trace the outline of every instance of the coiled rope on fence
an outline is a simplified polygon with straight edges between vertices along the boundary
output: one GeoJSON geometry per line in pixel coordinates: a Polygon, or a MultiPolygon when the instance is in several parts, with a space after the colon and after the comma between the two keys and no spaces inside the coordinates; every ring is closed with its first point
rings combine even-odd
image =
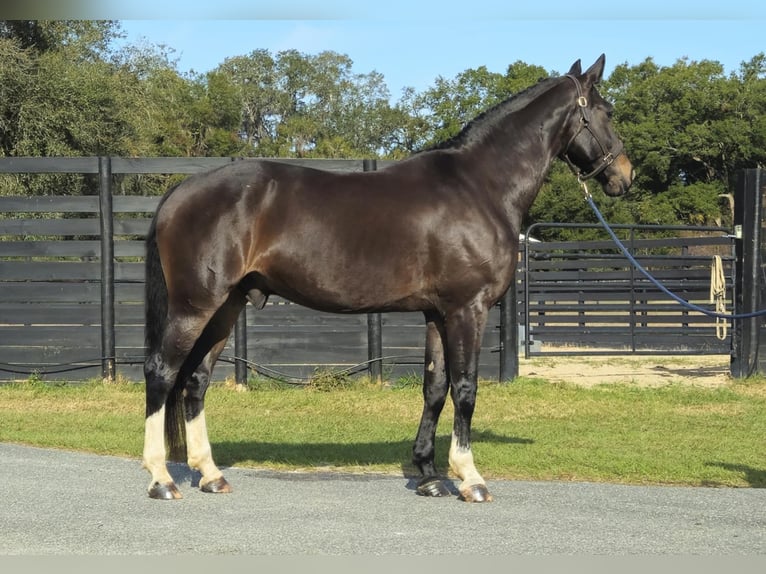
{"type": "Polygon", "coordinates": [[[715,312],[722,316],[715,316],[715,325],[716,337],[722,341],[726,339],[728,332],[728,321],[722,317],[726,314],[726,283],[723,268],[722,259],[720,255],[714,255],[711,265],[710,288],[710,303],[715,304],[715,312]]]}

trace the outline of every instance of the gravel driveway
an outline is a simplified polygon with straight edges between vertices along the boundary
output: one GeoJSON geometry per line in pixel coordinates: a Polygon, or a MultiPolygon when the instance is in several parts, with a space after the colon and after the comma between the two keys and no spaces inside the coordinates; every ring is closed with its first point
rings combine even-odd
{"type": "Polygon", "coordinates": [[[0,444],[0,479],[5,491],[0,506],[0,555],[108,555],[167,554],[243,555],[470,554],[543,555],[730,554],[747,555],[766,554],[766,489],[747,489],[656,487],[552,482],[490,481],[495,502],[481,505],[464,504],[455,498],[429,499],[417,496],[409,480],[401,476],[359,476],[305,473],[278,473],[230,467],[225,473],[236,492],[228,495],[205,495],[192,486],[196,478],[182,464],[171,467],[185,499],[171,502],[150,500],[145,492],[149,477],[137,460],[0,444]]]}

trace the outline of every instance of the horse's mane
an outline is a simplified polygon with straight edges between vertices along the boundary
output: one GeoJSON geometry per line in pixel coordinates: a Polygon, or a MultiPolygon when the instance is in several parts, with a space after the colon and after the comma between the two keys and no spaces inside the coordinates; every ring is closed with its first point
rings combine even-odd
{"type": "Polygon", "coordinates": [[[553,86],[560,77],[549,77],[540,79],[537,83],[513,95],[489,108],[468,122],[459,133],[452,137],[422,150],[422,152],[436,150],[458,148],[468,145],[481,139],[487,127],[495,124],[497,120],[523,108],[553,86]]]}

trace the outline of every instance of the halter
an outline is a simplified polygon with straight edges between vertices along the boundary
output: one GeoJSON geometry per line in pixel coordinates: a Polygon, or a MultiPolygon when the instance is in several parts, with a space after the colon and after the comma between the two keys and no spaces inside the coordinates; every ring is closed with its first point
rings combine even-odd
{"type": "Polygon", "coordinates": [[[622,152],[623,144],[620,142],[616,150],[612,151],[607,150],[593,131],[590,126],[590,112],[587,99],[583,94],[580,82],[572,75],[567,74],[566,77],[572,80],[575,85],[577,92],[577,108],[580,113],[580,124],[579,128],[570,139],[564,151],[561,156],[566,162],[581,182],[596,176],[607,168],[622,152]],[[589,172],[585,173],[577,167],[569,157],[568,152],[570,146],[583,129],[587,130],[591,135],[601,150],[601,162],[596,168],[589,172]]]}

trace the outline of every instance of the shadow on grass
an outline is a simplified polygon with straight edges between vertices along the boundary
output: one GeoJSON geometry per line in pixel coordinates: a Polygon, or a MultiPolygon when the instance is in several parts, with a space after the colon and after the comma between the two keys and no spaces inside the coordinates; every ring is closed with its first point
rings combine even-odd
{"type": "MultiPolygon", "coordinates": [[[[401,466],[407,472],[412,469],[410,462],[414,437],[406,441],[354,443],[343,444],[337,443],[290,443],[286,442],[274,443],[253,441],[233,442],[218,442],[212,444],[213,455],[219,466],[235,466],[242,463],[259,464],[273,463],[289,465],[302,468],[344,466],[387,465],[401,466]]],[[[490,431],[473,431],[473,443],[518,444],[522,445],[533,444],[533,439],[503,436],[490,431]]],[[[437,460],[446,463],[451,436],[437,436],[435,448],[437,460]]]]}
{"type": "Polygon", "coordinates": [[[717,467],[734,472],[742,473],[745,479],[752,488],[766,488],[766,470],[754,468],[746,465],[716,461],[704,463],[706,466],[717,467]]]}

